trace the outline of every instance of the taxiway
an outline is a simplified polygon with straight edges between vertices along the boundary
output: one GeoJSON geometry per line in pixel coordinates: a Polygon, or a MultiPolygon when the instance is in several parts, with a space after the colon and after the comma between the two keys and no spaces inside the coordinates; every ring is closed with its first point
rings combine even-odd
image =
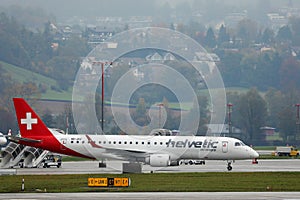
{"type": "MultiPolygon", "coordinates": [[[[20,175],[39,174],[90,174],[113,173],[117,174],[122,172],[122,162],[118,161],[107,161],[107,168],[98,168],[98,161],[78,161],[76,162],[63,162],[62,167],[60,168],[16,168],[16,174],[20,175]]],[[[233,165],[233,172],[262,172],[295,171],[300,171],[300,159],[272,159],[264,160],[258,160],[258,164],[252,164],[252,160],[248,160],[236,161],[233,165]]],[[[227,161],[206,161],[206,165],[184,165],[168,167],[152,167],[148,165],[143,165],[142,169],[143,173],[158,172],[174,173],[181,172],[227,172],[227,161]]]]}
{"type": "Polygon", "coordinates": [[[0,199],[13,200],[20,199],[24,200],[29,199],[38,199],[36,200],[45,199],[50,199],[48,200],[57,199],[66,200],[89,199],[94,200],[98,199],[107,200],[115,200],[113,199],[122,200],[129,199],[142,200],[149,199],[158,200],[156,199],[165,200],[170,200],[193,199],[212,200],[210,199],[219,200],[257,200],[261,199],[266,200],[280,200],[278,199],[286,200],[291,199],[296,200],[300,200],[300,192],[278,192],[274,193],[270,192],[213,192],[189,192],[191,193],[183,192],[178,192],[174,193],[170,192],[156,192],[146,193],[142,192],[140,193],[18,193],[0,194],[0,199]]]}

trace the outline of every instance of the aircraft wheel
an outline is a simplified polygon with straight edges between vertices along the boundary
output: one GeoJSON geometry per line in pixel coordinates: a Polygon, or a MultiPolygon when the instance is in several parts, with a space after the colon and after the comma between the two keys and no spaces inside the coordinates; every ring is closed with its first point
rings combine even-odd
{"type": "Polygon", "coordinates": [[[227,170],[230,171],[232,170],[232,167],[230,163],[228,163],[227,170]]]}

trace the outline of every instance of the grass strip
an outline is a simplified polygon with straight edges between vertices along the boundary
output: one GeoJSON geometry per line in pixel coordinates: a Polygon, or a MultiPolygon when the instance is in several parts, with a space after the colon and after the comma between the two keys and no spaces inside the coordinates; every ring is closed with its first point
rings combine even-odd
{"type": "Polygon", "coordinates": [[[24,178],[25,182],[25,192],[118,192],[201,192],[252,192],[275,191],[300,191],[300,186],[299,182],[300,176],[300,172],[223,172],[210,172],[206,173],[164,173],[142,174],[102,174],[92,175],[84,174],[62,175],[24,175],[0,176],[0,193],[14,193],[21,192],[22,179],[24,178]],[[126,188],[109,188],[87,187],[87,179],[90,177],[94,178],[107,177],[129,177],[131,180],[131,186],[126,188]]]}

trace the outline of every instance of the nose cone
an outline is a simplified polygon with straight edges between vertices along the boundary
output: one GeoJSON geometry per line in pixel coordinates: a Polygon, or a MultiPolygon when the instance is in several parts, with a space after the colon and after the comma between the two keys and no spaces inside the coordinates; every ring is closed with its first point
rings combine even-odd
{"type": "Polygon", "coordinates": [[[259,156],[259,155],[255,150],[251,149],[250,154],[250,158],[255,159],[253,158],[258,158],[259,156]]]}

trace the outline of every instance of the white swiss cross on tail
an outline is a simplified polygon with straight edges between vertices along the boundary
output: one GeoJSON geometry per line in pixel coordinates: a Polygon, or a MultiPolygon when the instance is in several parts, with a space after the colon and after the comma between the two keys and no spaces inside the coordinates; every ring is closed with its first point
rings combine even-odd
{"type": "Polygon", "coordinates": [[[26,113],[26,117],[25,119],[21,119],[21,124],[25,124],[27,125],[26,129],[27,127],[27,130],[32,130],[32,124],[37,124],[37,120],[38,122],[37,118],[32,118],[32,113],[28,112],[26,113]]]}

